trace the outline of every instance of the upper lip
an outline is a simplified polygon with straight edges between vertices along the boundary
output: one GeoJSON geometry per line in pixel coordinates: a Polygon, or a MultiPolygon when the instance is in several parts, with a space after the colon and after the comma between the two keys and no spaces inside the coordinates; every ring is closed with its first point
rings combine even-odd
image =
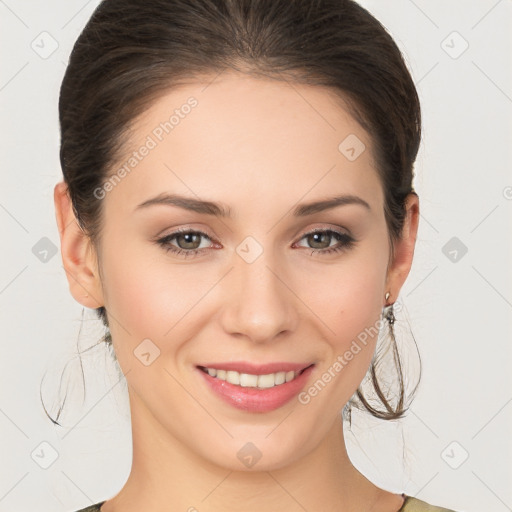
{"type": "Polygon", "coordinates": [[[230,362],[223,362],[209,363],[202,365],[197,365],[198,367],[219,369],[217,370],[235,371],[239,373],[243,373],[257,375],[263,375],[285,371],[283,372],[294,371],[300,371],[310,366],[315,363],[303,363],[281,362],[275,362],[263,364],[257,364],[241,361],[232,361],[230,362]]]}

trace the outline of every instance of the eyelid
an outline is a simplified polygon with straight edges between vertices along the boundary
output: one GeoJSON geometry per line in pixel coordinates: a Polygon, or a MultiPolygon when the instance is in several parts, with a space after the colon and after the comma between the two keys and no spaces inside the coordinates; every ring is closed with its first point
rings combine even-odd
{"type": "Polygon", "coordinates": [[[348,229],[338,226],[332,227],[334,226],[318,226],[306,231],[302,231],[300,236],[298,236],[297,241],[301,240],[304,237],[317,232],[333,232],[343,236],[346,236],[355,239],[354,237],[348,229]]]}
{"type": "Polygon", "coordinates": [[[202,227],[200,228],[189,226],[180,226],[175,228],[167,228],[158,233],[152,240],[157,240],[170,237],[179,235],[185,233],[195,233],[200,234],[212,241],[216,240],[217,238],[215,235],[210,233],[208,229],[202,227]],[[170,232],[166,232],[169,230],[170,229],[170,232]]]}

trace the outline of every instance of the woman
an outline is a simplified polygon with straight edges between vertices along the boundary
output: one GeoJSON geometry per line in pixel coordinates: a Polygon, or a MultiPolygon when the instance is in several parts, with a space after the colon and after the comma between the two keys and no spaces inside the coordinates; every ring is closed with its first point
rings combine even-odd
{"type": "Polygon", "coordinates": [[[104,512],[277,510],[403,512],[445,510],[377,487],[352,465],[344,444],[342,411],[346,418],[354,404],[387,421],[401,417],[408,405],[400,361],[393,344],[399,389],[395,397],[379,379],[377,341],[381,330],[393,335],[394,305],[411,267],[419,218],[419,199],[412,186],[413,166],[420,142],[420,108],[417,93],[398,48],[382,26],[354,1],[336,0],[104,0],[76,42],[62,85],[60,100],[62,182],[54,190],[63,261],[72,296],[85,307],[95,308],[108,330],[105,342],[112,345],[129,387],[133,443],[131,476],[118,494],[83,510],[104,512]],[[366,395],[362,385],[368,376],[374,396],[366,395]]]}

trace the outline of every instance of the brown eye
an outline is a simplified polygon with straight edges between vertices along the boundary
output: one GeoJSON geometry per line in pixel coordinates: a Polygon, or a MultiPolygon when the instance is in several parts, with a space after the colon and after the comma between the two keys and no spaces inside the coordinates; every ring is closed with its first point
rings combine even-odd
{"type": "Polygon", "coordinates": [[[201,243],[202,236],[196,233],[184,233],[186,234],[181,234],[175,237],[176,242],[179,248],[184,249],[198,249],[201,243]]]}
{"type": "Polygon", "coordinates": [[[349,234],[328,229],[318,230],[305,234],[297,245],[307,249],[312,249],[312,253],[325,254],[351,249],[357,241],[349,234]]]}
{"type": "Polygon", "coordinates": [[[333,237],[331,233],[325,232],[318,232],[307,235],[307,239],[308,243],[311,248],[319,249],[323,249],[329,247],[333,237]]]}
{"type": "Polygon", "coordinates": [[[196,255],[208,249],[213,248],[212,241],[208,235],[200,231],[178,231],[155,241],[166,250],[165,251],[188,257],[196,255]]]}

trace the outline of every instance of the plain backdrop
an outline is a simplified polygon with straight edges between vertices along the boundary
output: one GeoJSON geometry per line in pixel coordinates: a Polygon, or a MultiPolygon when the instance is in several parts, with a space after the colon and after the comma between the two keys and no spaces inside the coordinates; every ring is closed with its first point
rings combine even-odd
{"type": "MultiPolygon", "coordinates": [[[[404,420],[388,423],[355,412],[351,429],[346,429],[349,452],[358,469],[380,486],[459,511],[476,512],[503,512],[512,509],[512,392],[510,367],[512,348],[512,154],[512,2],[508,0],[414,0],[366,0],[361,2],[386,26],[404,52],[422,101],[424,136],[416,166],[415,187],[420,197],[421,217],[414,264],[400,298],[406,307],[397,320],[404,339],[408,337],[407,317],[423,359],[423,380],[416,399],[404,420]]],[[[1,232],[0,299],[1,346],[0,375],[0,512],[69,512],[115,495],[128,477],[131,460],[131,437],[125,384],[104,348],[84,352],[81,366],[75,351],[95,344],[103,332],[98,320],[71,297],[62,265],[53,202],[53,186],[62,178],[59,160],[58,93],[72,45],[97,4],[97,0],[4,0],[0,2],[1,104],[0,228],[1,232]],[[41,406],[40,388],[49,408],[57,403],[61,381],[61,396],[69,388],[63,427],[53,426],[41,406]]]]}

